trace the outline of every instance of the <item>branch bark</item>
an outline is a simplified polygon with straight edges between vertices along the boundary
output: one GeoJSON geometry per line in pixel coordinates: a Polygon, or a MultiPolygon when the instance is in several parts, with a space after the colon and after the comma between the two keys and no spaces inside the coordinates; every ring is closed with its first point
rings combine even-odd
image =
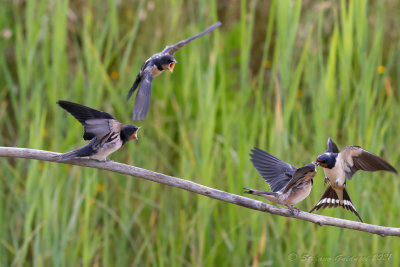
{"type": "Polygon", "coordinates": [[[55,162],[94,168],[111,171],[144,179],[163,184],[179,188],[215,199],[252,209],[281,216],[294,218],[311,222],[321,226],[325,225],[356,230],[376,234],[382,236],[400,236],[400,228],[389,227],[374,225],[353,221],[331,217],[314,214],[302,211],[293,213],[288,209],[275,206],[259,201],[237,195],[205,186],[190,181],[144,169],[112,161],[102,162],[94,160],[81,158],[68,160],[63,162],[57,162],[57,157],[61,153],[39,150],[22,148],[8,147],[0,147],[0,157],[33,159],[37,160],[55,162]]]}

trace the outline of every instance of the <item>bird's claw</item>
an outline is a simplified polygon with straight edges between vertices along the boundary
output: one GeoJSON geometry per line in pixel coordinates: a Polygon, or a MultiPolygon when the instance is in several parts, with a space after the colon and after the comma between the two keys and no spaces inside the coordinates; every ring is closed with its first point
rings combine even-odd
{"type": "Polygon", "coordinates": [[[325,177],[324,180],[324,185],[325,185],[329,182],[329,178],[327,177],[325,177]]]}
{"type": "Polygon", "coordinates": [[[334,184],[335,188],[339,186],[339,181],[337,179],[334,184]]]}
{"type": "Polygon", "coordinates": [[[99,162],[106,163],[106,162],[110,162],[111,160],[107,158],[103,159],[93,159],[99,162]]]}
{"type": "Polygon", "coordinates": [[[293,215],[297,215],[299,214],[301,210],[296,207],[290,206],[288,206],[288,208],[290,211],[291,215],[295,216],[293,215]]]}

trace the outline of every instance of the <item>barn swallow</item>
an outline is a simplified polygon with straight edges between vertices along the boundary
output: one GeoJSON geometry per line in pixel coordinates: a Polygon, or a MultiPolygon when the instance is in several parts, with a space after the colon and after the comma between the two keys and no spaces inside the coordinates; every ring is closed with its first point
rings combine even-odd
{"type": "Polygon", "coordinates": [[[65,160],[77,157],[86,157],[100,161],[107,161],[106,157],[117,150],[128,141],[133,140],[138,140],[137,134],[139,127],[132,125],[125,125],[116,120],[113,116],[105,112],[100,111],[78,104],[67,101],[58,101],[57,103],[64,109],[73,115],[84,127],[84,131],[83,140],[92,140],[86,145],[73,151],[66,153],[60,155],[59,160],[65,160]]]}
{"type": "Polygon", "coordinates": [[[270,201],[287,207],[291,210],[298,209],[293,207],[295,204],[305,199],[309,194],[311,190],[313,182],[313,178],[316,173],[316,166],[314,163],[310,163],[300,168],[297,168],[283,161],[256,147],[250,151],[253,153],[249,155],[254,166],[262,177],[269,185],[272,191],[273,192],[255,190],[243,188],[247,190],[243,192],[263,197],[270,201]]]}
{"type": "Polygon", "coordinates": [[[383,159],[369,152],[358,146],[347,146],[341,153],[334,142],[329,137],[328,142],[328,149],[325,153],[318,156],[316,160],[316,164],[324,168],[325,177],[325,181],[329,181],[330,184],[325,191],[319,201],[310,212],[323,208],[329,207],[328,208],[340,206],[351,211],[363,222],[352,201],[346,189],[346,178],[350,180],[355,173],[359,170],[362,170],[372,172],[380,170],[393,172],[397,174],[396,169],[383,159]]]}
{"type": "Polygon", "coordinates": [[[135,100],[133,112],[133,121],[142,120],[145,118],[148,112],[149,108],[151,92],[151,86],[153,78],[159,75],[165,70],[169,70],[173,72],[174,67],[177,62],[174,55],[177,51],[190,42],[214,30],[220,26],[222,22],[217,22],[202,32],[195,35],[170,46],[166,46],[164,50],[151,56],[142,66],[126,98],[129,99],[139,85],[139,89],[135,100]]]}

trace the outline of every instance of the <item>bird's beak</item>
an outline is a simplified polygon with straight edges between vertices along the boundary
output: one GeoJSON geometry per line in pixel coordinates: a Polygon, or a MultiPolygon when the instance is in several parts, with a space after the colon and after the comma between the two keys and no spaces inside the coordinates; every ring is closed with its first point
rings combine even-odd
{"type": "Polygon", "coordinates": [[[169,69],[172,74],[173,72],[173,70],[176,63],[177,63],[179,62],[175,61],[171,63],[170,63],[168,67],[168,69],[169,69]]]}
{"type": "Polygon", "coordinates": [[[318,166],[316,162],[313,161],[312,163],[314,166],[314,172],[317,172],[317,166],[318,166]]]}
{"type": "Polygon", "coordinates": [[[316,166],[320,166],[320,163],[318,159],[315,163],[316,166]]]}
{"type": "Polygon", "coordinates": [[[138,140],[138,135],[137,137],[138,130],[142,127],[138,127],[138,128],[134,133],[133,132],[132,139],[137,140],[138,140]]]}

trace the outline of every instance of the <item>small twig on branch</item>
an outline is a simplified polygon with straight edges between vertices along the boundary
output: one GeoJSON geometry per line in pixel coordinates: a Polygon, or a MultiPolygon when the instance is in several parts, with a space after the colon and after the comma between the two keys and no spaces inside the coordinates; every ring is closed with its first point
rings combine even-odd
{"type": "MultiPolygon", "coordinates": [[[[288,209],[275,206],[259,201],[233,194],[223,191],[201,185],[190,181],[144,169],[112,161],[100,162],[95,160],[79,158],[81,159],[72,159],[61,163],[76,165],[106,170],[136,177],[179,188],[219,200],[252,209],[281,216],[290,217],[311,222],[321,226],[326,225],[350,229],[377,234],[381,236],[400,236],[400,228],[396,228],[373,225],[359,222],[336,218],[314,214],[302,211],[293,213],[288,209]]],[[[37,160],[55,162],[57,161],[57,156],[61,153],[39,150],[22,148],[6,147],[0,147],[0,157],[36,159],[37,160]]]]}

